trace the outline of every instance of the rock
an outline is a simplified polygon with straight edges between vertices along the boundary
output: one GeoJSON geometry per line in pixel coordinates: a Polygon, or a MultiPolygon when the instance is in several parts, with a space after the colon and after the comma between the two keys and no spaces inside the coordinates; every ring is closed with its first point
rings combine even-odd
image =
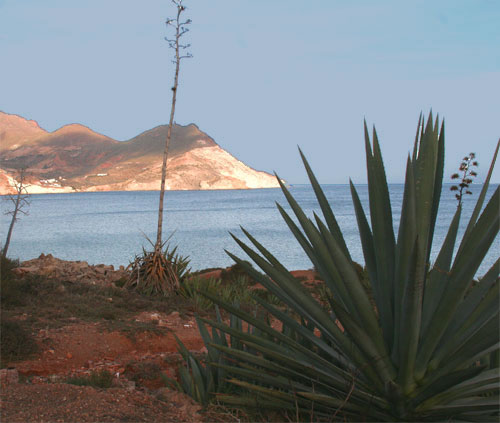
{"type": "Polygon", "coordinates": [[[20,267],[12,269],[12,272],[17,275],[20,276],[22,276],[27,273],[35,273],[38,269],[37,267],[31,266],[29,267],[20,267]]]}
{"type": "Polygon", "coordinates": [[[0,386],[2,386],[12,384],[17,384],[19,381],[19,377],[18,370],[14,368],[8,368],[6,369],[1,369],[0,372],[0,386]]]}
{"type": "Polygon", "coordinates": [[[56,383],[60,381],[61,380],[61,376],[57,375],[58,374],[48,375],[48,380],[52,383],[56,383]]]}
{"type": "Polygon", "coordinates": [[[124,380],[125,382],[124,386],[126,390],[130,391],[134,391],[135,389],[135,383],[134,381],[124,380]]]}
{"type": "Polygon", "coordinates": [[[112,283],[123,278],[128,278],[128,273],[122,265],[119,270],[114,271],[114,266],[110,265],[101,264],[93,266],[84,261],[66,261],[55,258],[50,254],[46,255],[42,254],[36,259],[26,261],[18,268],[14,269],[14,273],[21,277],[30,274],[41,275],[62,280],[73,283],[78,282],[96,285],[112,286],[112,283]]]}

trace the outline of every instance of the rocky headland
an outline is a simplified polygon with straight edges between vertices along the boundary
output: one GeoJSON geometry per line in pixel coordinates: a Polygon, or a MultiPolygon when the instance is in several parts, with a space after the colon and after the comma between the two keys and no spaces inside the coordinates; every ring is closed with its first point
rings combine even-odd
{"type": "MultiPolygon", "coordinates": [[[[28,193],[62,193],[71,192],[160,190],[162,158],[167,131],[167,125],[160,125],[127,141],[118,141],[93,131],[89,128],[79,124],[66,125],[55,131],[49,132],[40,127],[37,122],[16,115],[0,112],[0,195],[14,193],[13,184],[20,169],[25,168],[28,174],[28,193]]],[[[169,153],[166,187],[171,190],[249,189],[279,187],[276,178],[268,173],[252,169],[223,149],[208,135],[202,131],[194,124],[183,126],[175,124],[173,130],[169,153]]]]}

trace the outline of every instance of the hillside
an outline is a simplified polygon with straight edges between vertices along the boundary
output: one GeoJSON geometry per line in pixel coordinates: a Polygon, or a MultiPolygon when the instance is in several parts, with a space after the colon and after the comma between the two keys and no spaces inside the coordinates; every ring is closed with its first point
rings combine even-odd
{"type": "MultiPolygon", "coordinates": [[[[53,132],[47,132],[34,121],[25,119],[19,116],[0,112],[0,195],[12,192],[12,179],[16,177],[17,169],[26,168],[30,172],[29,191],[33,193],[53,192],[105,191],[128,190],[158,190],[160,186],[162,156],[168,126],[162,125],[146,131],[127,141],[118,141],[93,131],[89,128],[79,124],[66,125],[53,132]]],[[[225,151],[209,136],[193,124],[184,126],[174,125],[170,147],[167,177],[167,189],[176,190],[267,188],[279,186],[272,175],[252,169],[225,151]]]]}

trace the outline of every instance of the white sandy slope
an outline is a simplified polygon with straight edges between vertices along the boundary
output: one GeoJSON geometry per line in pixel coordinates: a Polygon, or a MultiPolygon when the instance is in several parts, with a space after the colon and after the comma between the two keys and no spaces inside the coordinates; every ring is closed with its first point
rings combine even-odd
{"type": "MultiPolygon", "coordinates": [[[[168,160],[166,188],[170,190],[204,190],[273,188],[280,187],[275,177],[265,172],[255,170],[249,167],[218,146],[205,147],[197,148],[168,160]]],[[[77,191],[70,186],[56,187],[41,186],[42,184],[32,183],[27,189],[30,194],[47,193],[86,192],[101,191],[125,191],[160,190],[161,162],[154,162],[146,169],[131,179],[121,182],[111,184],[93,185],[77,191]]],[[[0,195],[13,193],[13,179],[0,169],[0,195]]]]}

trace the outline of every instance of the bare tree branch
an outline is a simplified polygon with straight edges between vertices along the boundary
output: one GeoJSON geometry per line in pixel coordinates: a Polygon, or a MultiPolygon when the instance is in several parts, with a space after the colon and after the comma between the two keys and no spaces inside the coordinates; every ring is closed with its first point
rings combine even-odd
{"type": "Polygon", "coordinates": [[[30,185],[26,183],[27,175],[26,168],[19,169],[18,179],[14,181],[13,186],[17,194],[10,195],[6,198],[13,203],[13,210],[5,212],[6,215],[11,215],[12,217],[5,243],[2,249],[2,253],[3,257],[6,257],[12,234],[15,222],[19,220],[18,214],[28,215],[28,211],[24,209],[29,207],[30,203],[27,188],[30,185]]]}

